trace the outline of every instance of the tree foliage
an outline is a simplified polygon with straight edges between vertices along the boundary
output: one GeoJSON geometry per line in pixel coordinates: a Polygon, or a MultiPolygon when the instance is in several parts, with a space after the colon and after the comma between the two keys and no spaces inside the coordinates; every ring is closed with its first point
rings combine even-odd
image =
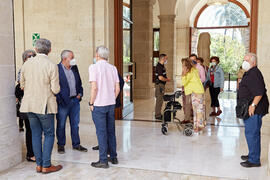
{"type": "Polygon", "coordinates": [[[229,73],[234,74],[238,72],[239,68],[242,64],[245,53],[245,46],[240,42],[238,40],[226,35],[216,33],[211,35],[211,47],[210,45],[211,52],[211,56],[218,56],[220,59],[220,63],[225,73],[229,73]]]}

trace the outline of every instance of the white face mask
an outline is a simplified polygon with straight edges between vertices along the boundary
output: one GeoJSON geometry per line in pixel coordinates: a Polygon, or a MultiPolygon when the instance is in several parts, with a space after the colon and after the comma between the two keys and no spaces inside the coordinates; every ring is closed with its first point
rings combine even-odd
{"type": "Polygon", "coordinates": [[[168,61],[167,60],[163,63],[166,64],[167,64],[168,61]]]}
{"type": "Polygon", "coordinates": [[[212,62],[211,64],[210,62],[210,66],[216,66],[216,62],[212,62]]]}
{"type": "Polygon", "coordinates": [[[76,60],[74,59],[73,58],[70,62],[70,66],[75,66],[76,64],[76,60]]]}
{"type": "Polygon", "coordinates": [[[243,61],[242,66],[242,68],[246,71],[248,71],[251,67],[250,63],[246,62],[248,61],[243,61]]]}
{"type": "Polygon", "coordinates": [[[96,64],[96,58],[94,56],[93,63],[94,64],[96,64]]]}

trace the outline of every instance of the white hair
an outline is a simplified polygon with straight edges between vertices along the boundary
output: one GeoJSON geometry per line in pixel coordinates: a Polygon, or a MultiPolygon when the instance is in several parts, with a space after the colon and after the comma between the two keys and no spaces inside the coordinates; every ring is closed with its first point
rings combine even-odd
{"type": "Polygon", "coordinates": [[[247,53],[246,56],[250,57],[250,61],[251,60],[256,63],[257,63],[257,55],[253,53],[247,53]]]}
{"type": "Polygon", "coordinates": [[[65,60],[63,59],[68,58],[69,54],[73,53],[72,54],[74,53],[70,50],[63,50],[61,53],[61,60],[65,60]]]}
{"type": "Polygon", "coordinates": [[[109,49],[104,46],[98,46],[96,50],[96,52],[100,58],[107,60],[108,60],[109,56],[109,49]]]}

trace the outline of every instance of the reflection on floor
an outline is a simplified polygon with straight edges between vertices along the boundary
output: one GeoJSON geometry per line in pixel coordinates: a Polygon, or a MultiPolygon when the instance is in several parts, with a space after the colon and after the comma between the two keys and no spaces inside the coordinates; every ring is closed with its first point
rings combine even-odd
{"type": "MultiPolygon", "coordinates": [[[[258,168],[247,169],[240,166],[241,161],[240,156],[247,153],[247,147],[244,135],[244,128],[241,121],[236,121],[235,116],[232,112],[222,114],[219,119],[211,120],[217,124],[219,120],[219,127],[211,125],[210,120],[204,133],[190,137],[186,137],[174,126],[170,124],[168,135],[164,136],[160,130],[161,123],[157,122],[131,121],[116,121],[116,127],[118,147],[117,146],[119,164],[115,166],[110,164],[110,168],[106,170],[91,168],[90,162],[98,160],[98,152],[91,150],[91,147],[97,144],[94,124],[91,122],[80,125],[81,144],[87,147],[89,151],[86,153],[79,152],[72,150],[69,130],[71,129],[67,125],[67,137],[66,154],[57,154],[56,142],[53,152],[52,157],[54,164],[61,163],[65,167],[60,172],[48,175],[43,175],[35,173],[35,164],[26,162],[19,165],[0,175],[0,179],[14,179],[18,180],[31,179],[48,179],[52,180],[65,179],[114,179],[118,180],[135,179],[141,180],[142,179],[195,180],[213,180],[220,179],[224,180],[231,179],[239,179],[264,180],[268,179],[267,174],[267,157],[268,145],[270,141],[270,122],[264,120],[264,127],[262,131],[262,153],[261,157],[262,167],[258,168]]],[[[153,104],[151,101],[147,102],[140,102],[143,110],[139,115],[142,119],[144,112],[146,117],[152,117],[153,114],[147,112],[152,110],[153,104]]],[[[228,102],[222,100],[223,111],[229,111],[230,105],[226,106],[228,102]]],[[[83,116],[82,119],[89,119],[89,117],[83,116]]],[[[138,109],[140,104],[137,104],[138,109]]]]}

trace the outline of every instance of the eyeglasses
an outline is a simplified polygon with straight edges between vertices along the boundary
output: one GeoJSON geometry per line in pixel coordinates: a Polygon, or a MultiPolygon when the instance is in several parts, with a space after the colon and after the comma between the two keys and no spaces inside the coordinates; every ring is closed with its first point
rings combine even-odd
{"type": "Polygon", "coordinates": [[[34,54],[30,54],[26,57],[29,58],[37,56],[34,54]]]}

